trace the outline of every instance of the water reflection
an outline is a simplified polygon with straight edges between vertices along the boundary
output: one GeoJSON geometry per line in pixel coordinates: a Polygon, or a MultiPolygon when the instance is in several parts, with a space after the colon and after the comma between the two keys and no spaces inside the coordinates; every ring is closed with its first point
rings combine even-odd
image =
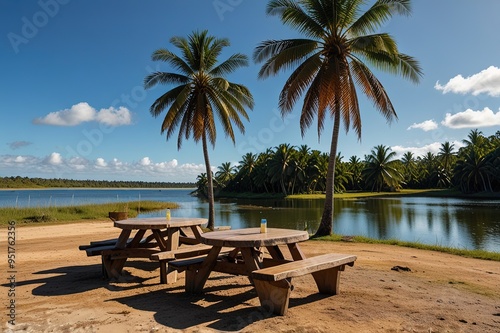
{"type": "MultiPolygon", "coordinates": [[[[486,250],[500,252],[500,200],[480,201],[446,198],[424,198],[402,197],[400,198],[368,198],[353,200],[335,199],[333,229],[335,233],[346,235],[360,235],[380,239],[394,239],[461,248],[486,250]]],[[[52,189],[48,190],[16,190],[0,191],[0,207],[39,207],[144,200],[169,201],[179,203],[182,208],[171,211],[173,216],[208,217],[208,205],[206,201],[190,196],[191,190],[113,189],[84,189],[52,189]]],[[[258,227],[262,218],[266,218],[270,227],[276,227],[306,230],[313,234],[317,229],[323,209],[324,200],[222,200],[215,202],[216,225],[228,225],[233,228],[258,227]]],[[[156,212],[149,214],[142,214],[139,216],[164,216],[165,212],[156,212]]]]}
{"type": "MultiPolygon", "coordinates": [[[[346,235],[360,235],[380,239],[395,239],[420,242],[428,244],[473,249],[481,249],[500,252],[500,227],[498,202],[479,202],[454,199],[426,198],[403,198],[372,198],[352,200],[335,199],[333,228],[335,233],[346,235]]],[[[221,225],[230,225],[234,228],[257,227],[261,218],[267,218],[269,226],[306,230],[314,234],[319,224],[323,206],[323,200],[225,200],[216,203],[216,222],[221,225]]]]}

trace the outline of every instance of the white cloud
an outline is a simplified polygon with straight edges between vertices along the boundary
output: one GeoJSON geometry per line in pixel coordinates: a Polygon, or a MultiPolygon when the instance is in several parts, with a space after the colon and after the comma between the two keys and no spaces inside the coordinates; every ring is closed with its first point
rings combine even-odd
{"type": "Polygon", "coordinates": [[[21,156],[17,156],[14,160],[15,163],[22,163],[26,162],[27,158],[26,160],[26,157],[21,156]]]}
{"type": "Polygon", "coordinates": [[[124,107],[120,107],[116,109],[112,107],[108,109],[101,109],[96,115],[96,122],[103,123],[107,125],[113,126],[130,125],[131,123],[131,114],[128,109],[124,107]]]}
{"type": "Polygon", "coordinates": [[[145,157],[141,159],[139,163],[139,164],[143,166],[147,166],[151,165],[151,159],[150,161],[149,157],[145,157]]]}
{"type": "Polygon", "coordinates": [[[51,165],[61,165],[63,162],[62,156],[58,153],[54,152],[46,158],[45,161],[46,162],[51,165]]]}
{"type": "Polygon", "coordinates": [[[469,109],[465,111],[454,114],[448,113],[446,114],[445,119],[440,123],[447,127],[456,129],[467,128],[475,128],[495,126],[500,126],[500,112],[494,113],[490,108],[485,108],[481,111],[476,111],[469,109]]]}
{"type": "Polygon", "coordinates": [[[427,120],[421,123],[415,123],[408,127],[407,130],[416,129],[422,129],[422,130],[427,132],[428,131],[434,130],[438,128],[438,124],[433,120],[427,120]]]}
{"type": "MultiPolygon", "coordinates": [[[[440,142],[435,142],[423,146],[417,147],[406,147],[398,145],[391,147],[392,151],[396,152],[396,158],[400,158],[407,152],[413,153],[415,157],[421,157],[430,152],[436,155],[439,153],[442,143],[440,142]]],[[[457,141],[449,142],[454,145],[454,151],[457,152],[459,148],[464,146],[463,142],[457,141]]]]}
{"type": "Polygon", "coordinates": [[[89,165],[89,161],[86,159],[82,157],[73,157],[64,162],[66,164],[65,167],[67,167],[76,171],[83,171],[87,169],[89,165]]]}
{"type": "Polygon", "coordinates": [[[104,168],[108,166],[108,165],[104,159],[102,158],[97,158],[95,164],[96,167],[99,168],[104,168]]]}
{"type": "Polygon", "coordinates": [[[396,146],[391,147],[392,151],[396,152],[397,159],[401,157],[405,154],[403,153],[409,152],[413,153],[415,157],[422,156],[424,156],[427,152],[431,152],[436,155],[439,151],[440,146],[441,148],[441,143],[437,142],[435,142],[430,144],[419,147],[406,147],[398,145],[396,146]]]}
{"type": "Polygon", "coordinates": [[[195,182],[198,175],[205,172],[205,168],[204,164],[198,164],[190,163],[180,164],[176,158],[169,161],[156,162],[152,161],[149,157],[145,157],[136,162],[129,163],[114,158],[107,161],[101,157],[93,161],[90,161],[83,157],[77,157],[65,158],[59,153],[55,152],[45,157],[40,157],[16,155],[0,155],[0,170],[3,174],[16,176],[27,174],[31,177],[54,178],[81,179],[112,180],[129,180],[179,182],[195,182]]]}
{"type": "Polygon", "coordinates": [[[116,110],[113,106],[107,109],[102,109],[98,111],[85,102],[81,102],[68,109],[52,112],[45,116],[40,118],[36,118],[33,122],[36,124],[62,126],[75,126],[85,122],[95,121],[101,123],[112,126],[131,125],[131,113],[126,107],[120,107],[116,110]]]}
{"type": "Polygon", "coordinates": [[[493,66],[489,67],[481,72],[465,78],[461,75],[458,75],[451,79],[444,85],[439,84],[439,80],[435,85],[435,89],[443,91],[443,95],[449,92],[464,94],[471,93],[475,96],[484,93],[494,97],[500,96],[500,68],[493,66]]]}

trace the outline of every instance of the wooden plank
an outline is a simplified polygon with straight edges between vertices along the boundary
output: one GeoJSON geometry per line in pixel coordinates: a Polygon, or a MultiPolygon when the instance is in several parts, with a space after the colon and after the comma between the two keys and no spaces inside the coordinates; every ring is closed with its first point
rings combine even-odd
{"type": "Polygon", "coordinates": [[[180,259],[173,260],[169,262],[169,267],[171,267],[175,269],[184,269],[185,267],[197,264],[201,264],[205,259],[207,255],[201,255],[199,256],[192,257],[188,258],[180,259]]]}
{"type": "Polygon", "coordinates": [[[185,254],[190,257],[208,253],[211,248],[210,246],[202,245],[192,245],[194,246],[182,247],[175,250],[159,252],[151,255],[150,259],[156,261],[166,260],[173,259],[178,259],[182,258],[182,255],[185,254]],[[208,251],[205,253],[203,251],[208,251]]]}
{"type": "Polygon", "coordinates": [[[215,246],[238,247],[242,248],[247,247],[265,247],[291,243],[295,243],[307,240],[309,237],[308,233],[305,231],[286,229],[272,228],[268,228],[266,233],[261,233],[259,228],[245,228],[241,229],[235,229],[213,232],[207,232],[202,234],[201,237],[202,243],[215,246]]]}
{"type": "Polygon", "coordinates": [[[85,250],[87,254],[87,256],[92,256],[101,255],[103,251],[115,249],[114,243],[113,245],[100,246],[96,247],[92,247],[85,250]]]}
{"type": "Polygon", "coordinates": [[[158,249],[136,248],[127,248],[123,249],[116,249],[106,250],[102,251],[102,255],[107,257],[112,260],[120,259],[135,258],[150,258],[153,254],[158,252],[158,249]]]}
{"type": "Polygon", "coordinates": [[[193,225],[201,225],[206,224],[209,220],[202,218],[190,218],[174,217],[169,220],[163,217],[159,218],[144,218],[130,219],[118,221],[114,221],[114,226],[125,230],[144,229],[166,229],[172,227],[189,227],[193,225]]]}
{"type": "Polygon", "coordinates": [[[357,257],[353,255],[344,254],[330,253],[292,262],[257,270],[252,273],[253,278],[268,281],[276,281],[284,279],[303,275],[344,265],[353,265],[357,257]]]}
{"type": "MultiPolygon", "coordinates": [[[[88,244],[82,245],[79,246],[79,250],[85,250],[89,248],[96,247],[98,247],[110,245],[114,245],[118,242],[118,238],[113,238],[115,239],[111,239],[96,241],[92,241],[88,244]]],[[[147,237],[142,239],[139,243],[142,247],[146,247],[150,248],[159,246],[155,243],[148,243],[154,238],[152,234],[151,235],[147,237]]],[[[129,238],[127,242],[128,245],[132,242],[133,238],[129,238]]]]}

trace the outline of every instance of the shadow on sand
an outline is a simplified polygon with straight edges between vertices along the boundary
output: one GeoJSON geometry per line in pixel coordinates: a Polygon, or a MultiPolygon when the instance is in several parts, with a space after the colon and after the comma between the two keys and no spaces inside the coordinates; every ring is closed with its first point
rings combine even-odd
{"type": "MultiPolygon", "coordinates": [[[[199,325],[209,327],[216,330],[231,331],[238,331],[255,322],[274,316],[273,314],[261,307],[256,293],[252,286],[246,278],[235,281],[233,276],[226,275],[210,277],[202,295],[185,294],[183,284],[174,286],[160,285],[157,274],[144,278],[126,274],[123,281],[110,281],[102,278],[101,265],[83,265],[81,266],[66,266],[32,273],[36,275],[52,275],[24,281],[17,281],[16,286],[40,285],[34,288],[31,294],[39,296],[56,296],[77,294],[103,288],[115,293],[117,297],[106,300],[104,302],[118,302],[140,311],[153,312],[155,320],[161,325],[177,329],[187,329],[199,325]],[[119,292],[137,288],[137,293],[131,296],[120,297],[119,292]]],[[[290,308],[321,299],[328,296],[315,293],[303,298],[290,298],[290,308]]],[[[149,262],[129,261],[126,266],[150,272],[158,269],[157,263],[149,262]]]]}

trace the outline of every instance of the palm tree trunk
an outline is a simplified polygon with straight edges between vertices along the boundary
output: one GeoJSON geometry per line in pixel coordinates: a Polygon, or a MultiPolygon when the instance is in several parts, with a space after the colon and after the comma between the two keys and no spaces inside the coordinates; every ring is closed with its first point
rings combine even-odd
{"type": "Polygon", "coordinates": [[[284,196],[287,196],[287,192],[284,182],[283,175],[280,180],[280,186],[281,184],[282,192],[283,192],[284,196]]]}
{"type": "Polygon", "coordinates": [[[207,194],[209,206],[209,212],[207,228],[214,231],[215,219],[214,203],[213,186],[213,180],[209,158],[206,137],[205,133],[202,138],[203,152],[205,161],[207,178],[208,192],[207,194]]]}
{"type": "Polygon", "coordinates": [[[334,175],[336,160],[338,139],[340,128],[340,111],[338,106],[334,117],[334,126],[333,130],[330,150],[330,154],[328,166],[328,171],[326,181],[326,194],[324,208],[322,216],[320,225],[318,229],[313,237],[329,236],[332,232],[333,219],[334,205],[334,175]]]}

